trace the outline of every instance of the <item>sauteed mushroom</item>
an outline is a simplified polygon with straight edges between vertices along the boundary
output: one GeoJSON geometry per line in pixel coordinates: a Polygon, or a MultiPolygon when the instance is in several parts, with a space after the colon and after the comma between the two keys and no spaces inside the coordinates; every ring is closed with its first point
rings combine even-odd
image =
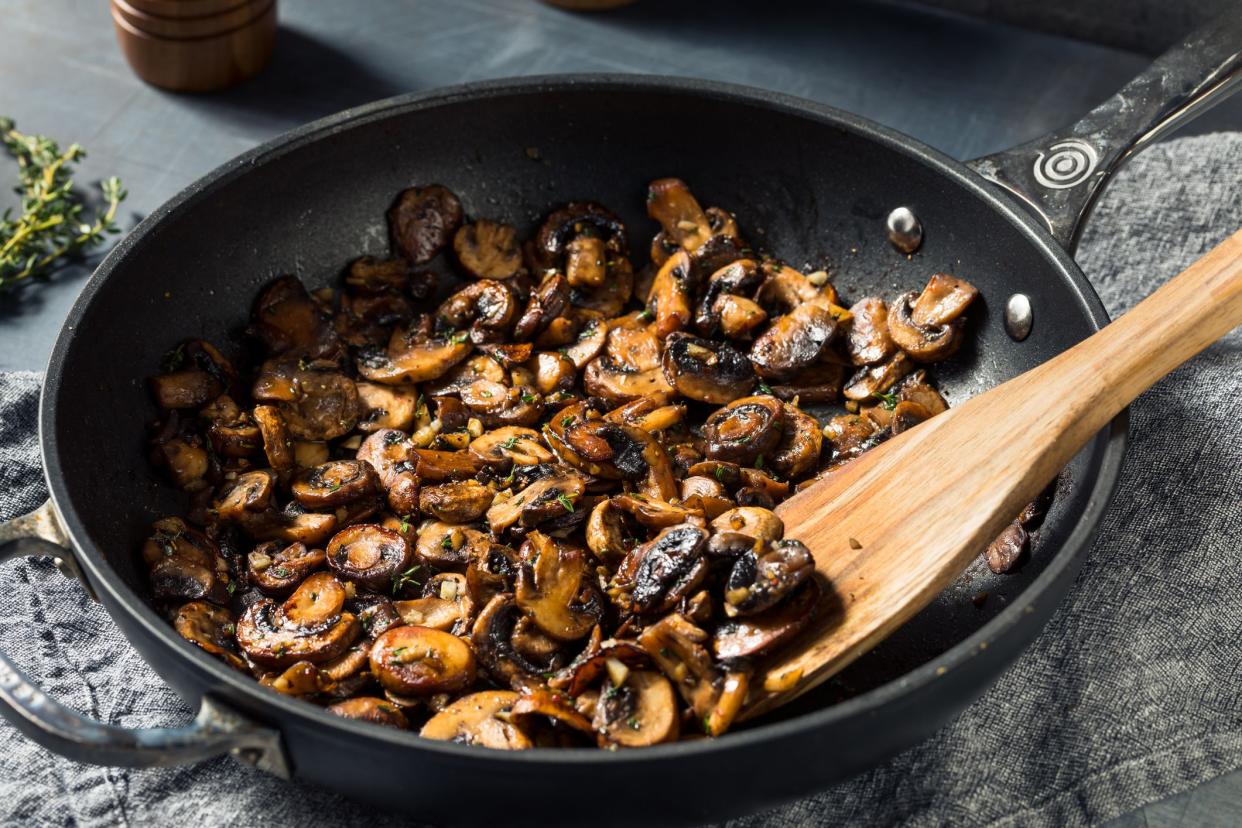
{"type": "Polygon", "coordinates": [[[388,212],[388,223],[393,246],[406,259],[415,265],[427,263],[446,247],[463,221],[463,210],[457,197],[444,186],[434,185],[410,188],[402,192],[388,212]]]}
{"type": "MultiPolygon", "coordinates": [[[[487,218],[467,223],[457,197],[438,184],[400,192],[388,213],[393,259],[344,257],[343,285],[310,291],[294,276],[279,277],[258,291],[248,331],[262,347],[242,374],[211,343],[189,338],[167,353],[150,385],[158,414],[147,444],[152,460],[189,497],[185,517],[160,520],[141,551],[157,608],[195,645],[276,691],[354,719],[421,731],[425,737],[510,749],[561,746],[637,747],[726,730],[744,704],[753,663],[792,643],[830,596],[805,546],[790,537],[774,509],[793,493],[887,439],[948,408],[921,364],[947,356],[962,338],[974,287],[942,273],[890,305],[873,295],[846,307],[825,270],[807,274],[743,240],[745,217],[701,204],[679,179],[651,183],[647,212],[661,224],[645,261],[631,261],[625,223],[598,203],[574,202],[549,212],[532,239],[487,218]],[[436,294],[448,266],[471,278],[436,294]],[[841,404],[848,413],[820,422],[821,408],[841,404]],[[449,260],[422,268],[451,245],[449,260]]],[[[984,553],[989,565],[1004,571],[1017,565],[1048,502],[1043,498],[1024,511],[984,553]]]]}

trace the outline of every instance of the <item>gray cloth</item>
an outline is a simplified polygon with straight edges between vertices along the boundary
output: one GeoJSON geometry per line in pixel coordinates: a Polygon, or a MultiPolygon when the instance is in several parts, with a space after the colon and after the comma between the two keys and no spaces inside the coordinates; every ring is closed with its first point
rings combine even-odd
{"type": "MultiPolygon", "coordinates": [[[[811,799],[736,824],[1076,825],[1097,823],[1242,766],[1242,455],[1241,334],[1237,331],[1142,396],[1132,409],[1132,445],[1118,495],[1067,603],[1032,648],[983,698],[931,739],[867,774],[811,799]]],[[[175,824],[399,824],[323,792],[271,778],[223,759],[191,769],[133,771],[84,767],[50,755],[5,726],[0,729],[0,820],[27,825],[175,824]]],[[[1113,314],[1119,314],[1242,224],[1242,134],[1190,138],[1151,148],[1124,172],[1106,195],[1083,242],[1080,260],[1113,314]]],[[[45,562],[15,562],[0,572],[0,645],[55,697],[104,721],[132,727],[182,723],[191,713],[126,644],[104,612],[45,562]]],[[[0,382],[0,519],[34,508],[45,496],[34,439],[38,375],[9,373],[0,382]]]]}

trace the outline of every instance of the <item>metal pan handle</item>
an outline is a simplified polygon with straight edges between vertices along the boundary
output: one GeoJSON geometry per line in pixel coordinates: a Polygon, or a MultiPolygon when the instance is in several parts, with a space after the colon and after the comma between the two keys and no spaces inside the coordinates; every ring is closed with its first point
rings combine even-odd
{"type": "Polygon", "coordinates": [[[1054,237],[1072,253],[1086,218],[1108,179],[1129,157],[1181,123],[1202,113],[1242,86],[1242,9],[1234,9],[1186,37],[1110,98],[1073,125],[1008,150],[967,162],[976,172],[1013,194],[1044,222],[1054,237]]]}
{"type": "MultiPolygon", "coordinates": [[[[50,698],[0,651],[0,714],[33,741],[53,752],[79,762],[112,766],[147,767],[190,764],[227,754],[286,779],[290,770],[277,731],[261,726],[205,696],[193,722],[176,728],[129,729],[94,721],[50,698]]],[[[82,582],[90,592],[50,500],[35,511],[0,525],[0,563],[22,556],[51,556],[61,572],[82,582]]]]}

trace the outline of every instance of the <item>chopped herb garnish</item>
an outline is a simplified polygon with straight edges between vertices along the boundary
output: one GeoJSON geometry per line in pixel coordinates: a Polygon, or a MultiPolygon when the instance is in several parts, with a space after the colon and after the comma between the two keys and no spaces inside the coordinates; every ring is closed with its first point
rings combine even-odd
{"type": "Polygon", "coordinates": [[[760,470],[763,468],[764,460],[764,456],[760,453],[756,458],[754,464],[754,469],[760,470]]]}
{"type": "Polygon", "coordinates": [[[563,417],[561,421],[561,426],[564,428],[568,428],[572,426],[576,420],[576,417],[573,415],[568,415],[563,417]]]}
{"type": "Polygon", "coordinates": [[[502,442],[500,446],[503,449],[509,450],[514,448],[518,444],[518,439],[515,435],[515,437],[511,437],[502,442]]]}
{"type": "Polygon", "coordinates": [[[628,718],[627,717],[626,722],[627,726],[636,731],[641,729],[641,724],[639,720],[634,716],[632,716],[628,718]]]}
{"type": "Polygon", "coordinates": [[[269,567],[268,571],[274,576],[278,578],[286,578],[291,574],[290,570],[283,566],[277,566],[269,567]]]}
{"type": "Polygon", "coordinates": [[[724,482],[726,474],[726,470],[724,466],[717,466],[714,472],[714,475],[717,481],[724,482]]]}
{"type": "Polygon", "coordinates": [[[521,394],[521,402],[529,404],[536,402],[537,398],[533,395],[525,393],[521,394]]]}
{"type": "Polygon", "coordinates": [[[342,488],[342,483],[338,482],[330,483],[329,490],[332,494],[338,491],[342,488]]]}
{"type": "Polygon", "coordinates": [[[229,581],[226,587],[227,591],[231,595],[235,593],[237,588],[235,582],[229,581]]]}
{"type": "Polygon", "coordinates": [[[442,549],[450,551],[454,548],[453,540],[451,534],[445,534],[440,543],[442,549]]]}
{"type": "Polygon", "coordinates": [[[653,318],[653,315],[651,311],[645,308],[636,316],[637,320],[642,321],[647,321],[653,318]]]}
{"type": "Polygon", "coordinates": [[[573,501],[568,496],[563,493],[557,495],[557,499],[561,506],[568,512],[575,512],[575,507],[573,501]]]}
{"type": "Polygon", "coordinates": [[[879,399],[886,410],[894,410],[898,402],[898,399],[896,395],[891,393],[877,393],[875,396],[879,399]]]}
{"type": "Polygon", "coordinates": [[[393,587],[392,591],[394,595],[407,586],[421,586],[421,582],[415,576],[416,572],[422,568],[421,565],[415,565],[404,571],[392,577],[393,587]]]}
{"type": "Polygon", "coordinates": [[[175,348],[165,353],[159,366],[164,373],[170,373],[176,371],[184,365],[186,357],[185,352],[185,344],[183,343],[175,348]]]}
{"type": "Polygon", "coordinates": [[[710,720],[710,716],[704,716],[702,719],[703,732],[708,735],[711,735],[712,731],[710,720]]]}
{"type": "Polygon", "coordinates": [[[666,647],[661,647],[659,651],[661,656],[667,658],[671,658],[671,651],[666,647]]]}
{"type": "Polygon", "coordinates": [[[761,394],[770,395],[774,395],[771,387],[762,381],[758,382],[758,389],[761,394]]]}
{"type": "Polygon", "coordinates": [[[409,517],[410,516],[406,515],[401,517],[399,527],[399,531],[403,534],[408,533],[410,528],[409,517]]]}
{"type": "Polygon", "coordinates": [[[469,335],[468,331],[462,331],[458,332],[455,332],[448,337],[453,344],[461,344],[467,341],[469,335]]]}

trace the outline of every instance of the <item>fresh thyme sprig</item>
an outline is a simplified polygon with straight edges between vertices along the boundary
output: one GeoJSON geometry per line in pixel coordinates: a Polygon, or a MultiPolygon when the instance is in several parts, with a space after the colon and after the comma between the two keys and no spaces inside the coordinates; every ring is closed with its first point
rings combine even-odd
{"type": "Polygon", "coordinates": [[[83,216],[84,205],[73,189],[73,168],[85,155],[83,148],[75,143],[62,152],[56,142],[46,137],[19,133],[11,119],[0,117],[0,136],[5,148],[18,164],[18,193],[21,198],[20,216],[14,217],[9,209],[0,218],[0,293],[33,276],[45,275],[55,264],[81,255],[101,242],[106,235],[121,232],[115,221],[118,207],[127,194],[117,177],[105,179],[100,185],[104,203],[91,220],[83,216]]]}

